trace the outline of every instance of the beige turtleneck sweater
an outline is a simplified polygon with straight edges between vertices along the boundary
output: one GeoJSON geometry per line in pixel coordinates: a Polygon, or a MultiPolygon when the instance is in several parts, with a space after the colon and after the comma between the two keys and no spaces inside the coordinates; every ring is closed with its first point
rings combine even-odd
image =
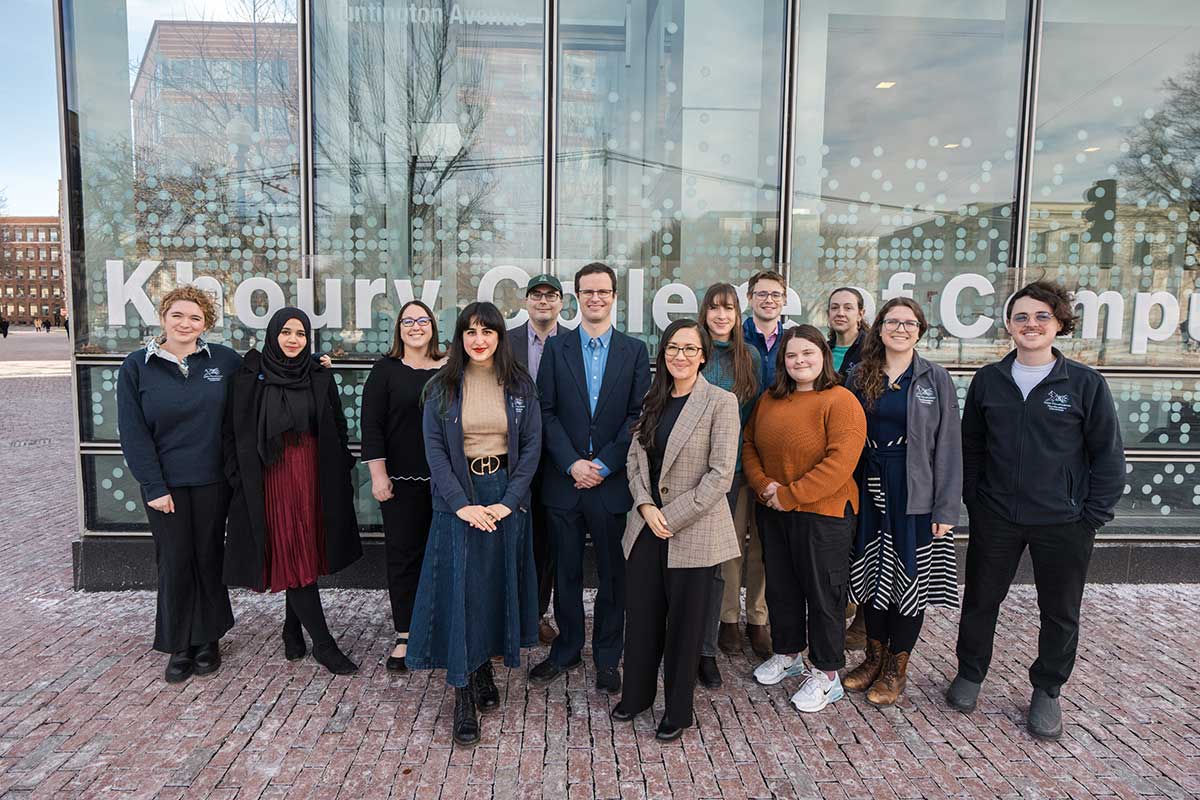
{"type": "Polygon", "coordinates": [[[462,413],[465,455],[469,458],[500,455],[506,454],[508,449],[508,436],[504,389],[497,381],[494,368],[490,366],[480,366],[471,360],[466,366],[464,373],[462,413]]]}

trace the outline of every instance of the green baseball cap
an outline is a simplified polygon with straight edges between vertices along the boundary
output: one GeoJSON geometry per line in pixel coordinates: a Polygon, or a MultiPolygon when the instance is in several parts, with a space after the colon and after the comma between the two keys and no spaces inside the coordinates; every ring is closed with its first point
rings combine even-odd
{"type": "Polygon", "coordinates": [[[556,290],[559,294],[563,293],[562,285],[558,278],[547,273],[543,273],[532,277],[527,284],[526,291],[527,294],[535,288],[539,286],[548,286],[556,290]]]}

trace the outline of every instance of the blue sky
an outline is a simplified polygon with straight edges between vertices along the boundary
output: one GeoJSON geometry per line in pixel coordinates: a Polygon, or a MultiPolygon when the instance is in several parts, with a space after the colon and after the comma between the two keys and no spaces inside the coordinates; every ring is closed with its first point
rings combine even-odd
{"type": "Polygon", "coordinates": [[[0,126],[0,185],[7,197],[7,215],[54,215],[58,213],[57,184],[61,172],[58,139],[58,115],[55,91],[55,67],[52,7],[49,0],[3,0],[6,8],[4,29],[0,36],[0,96],[7,111],[0,126]]]}

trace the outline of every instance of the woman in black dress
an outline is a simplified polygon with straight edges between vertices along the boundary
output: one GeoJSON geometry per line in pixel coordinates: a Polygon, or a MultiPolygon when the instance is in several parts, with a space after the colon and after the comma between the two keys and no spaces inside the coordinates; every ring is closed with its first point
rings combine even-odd
{"type": "Polygon", "coordinates": [[[386,664],[389,671],[405,671],[409,627],[432,515],[429,467],[425,457],[420,399],[426,384],[444,362],[435,315],[424,303],[414,300],[403,306],[397,318],[392,349],[374,364],[364,387],[361,412],[362,456],[371,473],[373,497],[380,503],[384,529],[387,578],[396,642],[386,664]]]}

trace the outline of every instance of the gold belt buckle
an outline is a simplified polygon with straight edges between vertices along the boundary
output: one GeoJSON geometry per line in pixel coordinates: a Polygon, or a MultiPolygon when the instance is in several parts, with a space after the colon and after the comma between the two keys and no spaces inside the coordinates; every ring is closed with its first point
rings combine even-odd
{"type": "Polygon", "coordinates": [[[492,474],[498,471],[500,467],[500,457],[493,455],[490,456],[473,458],[469,466],[471,473],[477,475],[487,475],[492,474]]]}

